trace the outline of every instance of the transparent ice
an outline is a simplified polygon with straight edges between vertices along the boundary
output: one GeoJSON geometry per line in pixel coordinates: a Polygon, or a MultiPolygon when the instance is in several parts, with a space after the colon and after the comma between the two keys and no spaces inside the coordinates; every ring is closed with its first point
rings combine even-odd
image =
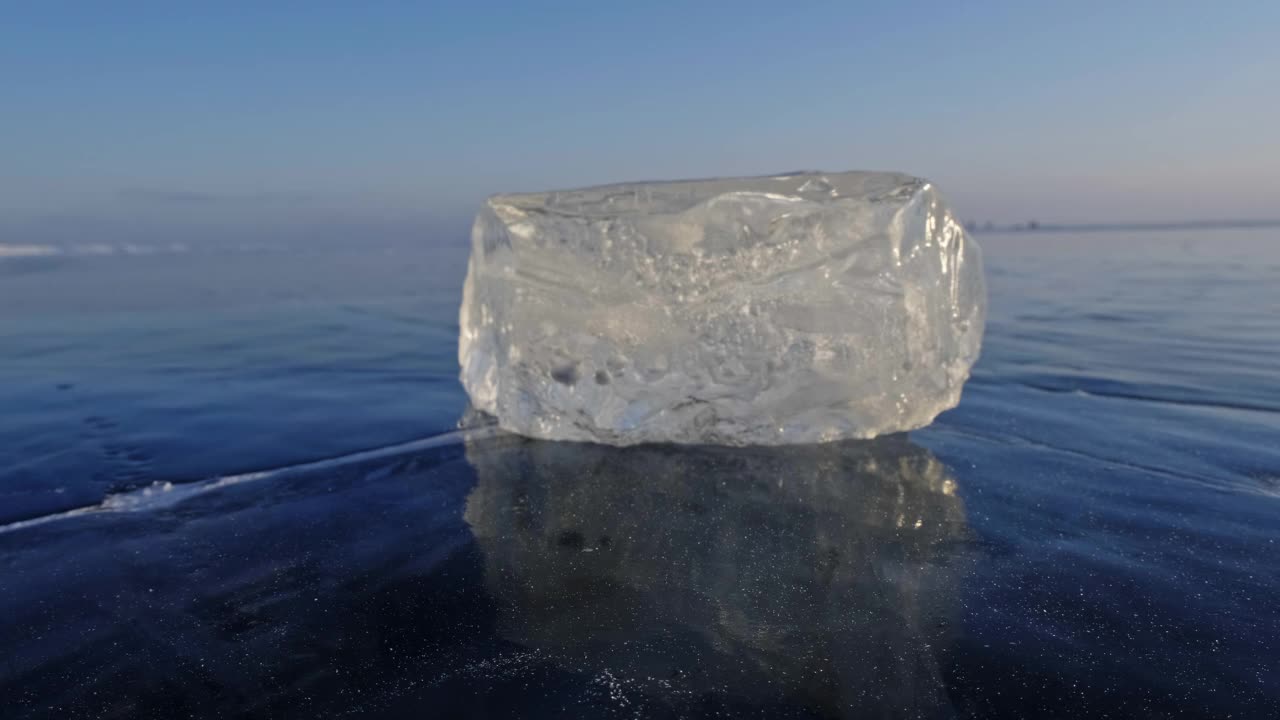
{"type": "Polygon", "coordinates": [[[527,436],[625,445],[648,442],[775,445],[870,437],[922,427],[956,404],[982,341],[986,298],[980,252],[931,183],[897,173],[850,172],[837,174],[805,173],[753,178],[633,183],[557,192],[499,195],[489,199],[476,218],[460,320],[461,379],[475,407],[497,417],[501,427],[527,436]]]}

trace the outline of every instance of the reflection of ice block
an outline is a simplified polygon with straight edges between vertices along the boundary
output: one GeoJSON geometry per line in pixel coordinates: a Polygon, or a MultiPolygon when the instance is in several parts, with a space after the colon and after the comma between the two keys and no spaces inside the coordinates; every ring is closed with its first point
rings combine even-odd
{"type": "Polygon", "coordinates": [[[649,446],[630,448],[526,440],[508,436],[468,442],[467,455],[478,481],[467,501],[465,517],[484,554],[486,584],[496,603],[503,636],[579,673],[610,673],[610,682],[625,690],[636,716],[680,717],[738,701],[758,716],[773,716],[760,708],[806,707],[821,717],[933,717],[947,714],[947,698],[939,662],[950,645],[961,564],[956,553],[966,539],[963,505],[943,464],[902,436],[783,448],[740,448],[649,446]]]}
{"type": "Polygon", "coordinates": [[[892,173],[807,174],[772,177],[628,184],[571,191],[494,196],[477,216],[461,311],[459,352],[464,385],[477,408],[496,416],[503,428],[534,437],[626,444],[661,441],[736,445],[806,443],[865,437],[922,427],[956,403],[979,351],[985,316],[985,293],[980,254],[931,184],[892,173]]]}

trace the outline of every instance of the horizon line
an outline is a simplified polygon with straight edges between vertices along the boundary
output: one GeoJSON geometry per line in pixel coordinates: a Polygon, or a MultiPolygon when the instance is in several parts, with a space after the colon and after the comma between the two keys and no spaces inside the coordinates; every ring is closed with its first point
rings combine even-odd
{"type": "Polygon", "coordinates": [[[964,224],[967,231],[982,233],[1039,232],[1082,232],[1115,230],[1146,231],[1198,229],[1250,229],[1280,227],[1280,218],[1266,219],[1215,219],[1163,222],[1153,221],[1065,223],[1049,223],[1032,220],[1026,222],[1006,224],[998,224],[990,222],[979,223],[966,220],[964,224]]]}

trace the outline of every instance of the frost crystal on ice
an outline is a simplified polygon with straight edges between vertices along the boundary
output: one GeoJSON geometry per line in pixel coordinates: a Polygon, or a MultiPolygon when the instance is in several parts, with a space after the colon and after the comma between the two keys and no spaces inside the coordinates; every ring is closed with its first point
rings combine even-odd
{"type": "Polygon", "coordinates": [[[839,174],[803,173],[768,177],[622,184],[577,190],[493,196],[476,217],[460,319],[461,378],[474,406],[497,417],[502,428],[533,437],[625,445],[649,441],[738,445],[806,443],[869,437],[922,427],[956,403],[981,346],[986,300],[980,253],[931,183],[896,173],[851,172],[839,174]]]}

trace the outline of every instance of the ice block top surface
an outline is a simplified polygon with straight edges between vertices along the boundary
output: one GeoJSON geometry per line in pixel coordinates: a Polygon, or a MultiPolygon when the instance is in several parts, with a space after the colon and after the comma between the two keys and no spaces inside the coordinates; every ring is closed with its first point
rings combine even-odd
{"type": "Polygon", "coordinates": [[[491,207],[526,213],[543,213],[560,216],[595,219],[624,216],[678,214],[725,196],[756,196],[763,199],[831,204],[850,200],[863,202],[904,201],[925,184],[924,180],[900,173],[858,171],[838,173],[804,172],[767,176],[621,183],[569,190],[494,195],[489,201],[491,207]]]}

